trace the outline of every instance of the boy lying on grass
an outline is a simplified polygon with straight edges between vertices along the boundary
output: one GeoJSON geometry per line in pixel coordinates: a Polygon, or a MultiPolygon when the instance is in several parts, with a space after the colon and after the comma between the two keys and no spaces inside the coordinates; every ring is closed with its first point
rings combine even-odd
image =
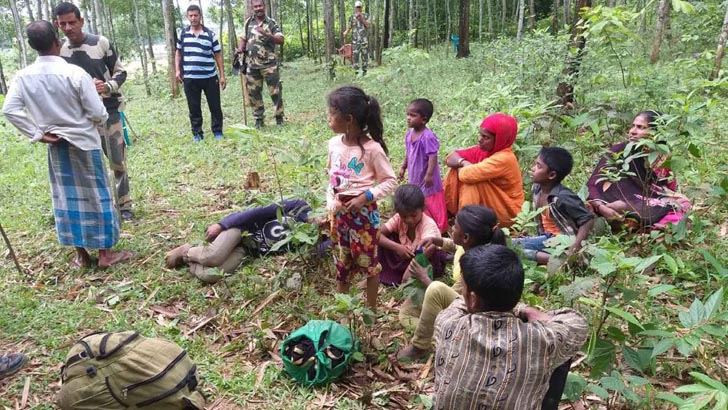
{"type": "Polygon", "coordinates": [[[491,408],[521,410],[539,410],[544,403],[555,409],[561,396],[567,372],[560,381],[551,380],[560,387],[549,391],[551,374],[574,355],[586,341],[589,332],[586,319],[575,310],[567,308],[545,313],[524,304],[518,304],[524,285],[524,273],[520,259],[513,250],[501,245],[485,245],[468,250],[461,260],[463,285],[462,295],[437,316],[435,327],[435,394],[434,409],[474,409],[491,408]]]}

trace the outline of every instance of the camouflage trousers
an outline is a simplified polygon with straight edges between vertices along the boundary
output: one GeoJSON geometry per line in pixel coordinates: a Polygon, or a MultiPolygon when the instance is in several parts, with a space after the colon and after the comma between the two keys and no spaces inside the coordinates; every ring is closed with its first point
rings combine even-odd
{"type": "Polygon", "coordinates": [[[248,68],[246,75],[249,103],[253,111],[253,115],[255,119],[263,119],[265,110],[262,94],[263,86],[263,81],[267,84],[271,98],[275,108],[275,117],[281,117],[284,115],[282,94],[282,88],[279,71],[277,66],[256,69],[254,68],[248,68]]]}
{"type": "Polygon", "coordinates": [[[353,42],[352,46],[353,60],[353,69],[358,70],[361,64],[362,72],[367,72],[369,56],[368,43],[353,42]]]}
{"type": "Polygon", "coordinates": [[[99,127],[99,133],[102,139],[102,147],[104,152],[111,164],[112,171],[114,172],[115,186],[118,202],[118,207],[120,211],[127,210],[131,210],[132,203],[130,195],[129,180],[126,163],[126,145],[124,140],[120,112],[114,109],[108,109],[109,117],[104,127],[99,127]]]}

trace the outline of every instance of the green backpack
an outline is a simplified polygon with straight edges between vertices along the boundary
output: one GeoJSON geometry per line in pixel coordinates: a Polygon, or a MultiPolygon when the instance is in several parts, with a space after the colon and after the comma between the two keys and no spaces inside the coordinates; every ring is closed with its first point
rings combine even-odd
{"type": "Polygon", "coordinates": [[[283,342],[280,350],[286,372],[297,381],[308,386],[326,384],[335,380],[343,374],[349,366],[352,355],[359,347],[358,340],[354,339],[350,331],[337,323],[329,320],[311,320],[306,325],[290,334],[283,342]]]}
{"type": "Polygon", "coordinates": [[[141,409],[145,408],[157,410],[204,410],[205,399],[197,389],[196,367],[184,350],[174,343],[159,338],[146,338],[133,331],[124,332],[98,333],[89,335],[78,341],[69,352],[61,372],[62,385],[56,402],[62,410],[92,410],[141,409]]]}

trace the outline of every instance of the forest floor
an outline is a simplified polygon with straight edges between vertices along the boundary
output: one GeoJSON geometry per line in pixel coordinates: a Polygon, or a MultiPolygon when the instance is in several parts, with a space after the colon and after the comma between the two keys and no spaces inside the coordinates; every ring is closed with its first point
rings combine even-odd
{"type": "MultiPolygon", "coordinates": [[[[25,271],[18,274],[3,244],[0,262],[0,351],[20,351],[30,356],[30,364],[15,377],[0,381],[0,408],[50,409],[59,387],[59,371],[69,347],[82,336],[96,330],[135,330],[147,336],[165,337],[183,345],[197,364],[210,409],[424,408],[429,404],[434,370],[432,361],[395,366],[388,359],[412,334],[400,326],[397,315],[403,291],[381,287],[376,325],[367,327],[336,300],[331,259],[317,258],[304,251],[263,258],[247,258],[237,272],[214,285],[204,285],[184,270],[168,270],[163,267],[165,251],[184,243],[203,243],[205,227],[232,212],[285,197],[303,197],[320,210],[325,188],[326,141],[332,135],[327,125],[326,94],[337,85],[354,83],[380,99],[394,168],[402,163],[406,103],[417,97],[433,99],[436,113],[430,125],[441,139],[441,157],[454,148],[476,143],[478,122],[490,112],[502,111],[514,113],[522,124],[517,150],[524,176],[542,143],[562,143],[575,151],[576,169],[566,182],[579,190],[601,150],[622,136],[607,136],[602,139],[584,137],[584,127],[564,128],[566,122],[550,105],[563,58],[562,48],[541,46],[536,40],[510,55],[497,54],[512,47],[504,42],[496,48],[475,46],[470,60],[455,60],[450,48],[441,47],[428,52],[398,49],[385,56],[386,66],[372,68],[366,77],[355,77],[349,67],[336,67],[337,80],[329,80],[327,68],[307,60],[285,63],[283,74],[286,124],[276,128],[269,113],[266,127],[259,132],[243,125],[239,77],[228,76],[228,87],[222,94],[226,138],[217,141],[206,127],[207,138],[197,145],[192,140],[184,97],[169,99],[163,75],[152,78],[152,96],[146,96],[138,70],[122,88],[128,100],[125,111],[133,131],[128,156],[135,221],[123,224],[119,248],[137,251],[134,261],[107,269],[78,270],[69,266],[74,250],[57,245],[49,192],[45,149],[22,138],[3,118],[0,123],[0,218],[25,271]],[[285,375],[278,350],[285,336],[309,320],[328,317],[355,323],[363,343],[364,359],[336,383],[317,389],[300,387],[285,375]],[[295,272],[303,275],[302,289],[290,290],[284,284],[295,272]],[[245,188],[250,172],[259,172],[261,186],[245,188]]],[[[609,88],[619,83],[617,71],[599,73],[609,79],[608,85],[593,79],[583,91],[583,114],[604,109],[591,117],[611,121],[602,131],[621,131],[637,109],[656,107],[669,90],[651,98],[610,100],[609,88]]],[[[691,169],[688,180],[694,186],[714,183],[713,172],[727,162],[720,112],[713,108],[706,113],[705,138],[715,137],[713,155],[691,169]]],[[[708,195],[696,188],[689,193],[705,195],[697,200],[706,233],[694,246],[713,250],[717,263],[725,265],[725,209],[708,204],[708,195]]],[[[686,370],[705,363],[702,357],[676,358],[645,377],[661,392],[687,383],[686,370]]],[[[547,309],[563,304],[562,295],[531,274],[525,298],[547,309]]],[[[561,408],[607,408],[609,401],[587,392],[561,408]]],[[[686,286],[703,286],[694,292],[702,297],[723,283],[695,281],[686,286]]],[[[672,249],[686,261],[698,253],[678,244],[672,249]]],[[[587,378],[591,368],[579,359],[573,371],[587,378]]],[[[703,260],[693,269],[698,276],[711,266],[703,260]]],[[[628,408],[621,397],[612,401],[610,408],[628,408]]],[[[272,111],[266,89],[264,93],[267,114],[272,111]]],[[[391,214],[391,204],[383,202],[384,214],[391,214]]],[[[716,364],[725,359],[725,353],[716,355],[716,364]]],[[[626,369],[623,359],[611,364],[626,369]]]]}

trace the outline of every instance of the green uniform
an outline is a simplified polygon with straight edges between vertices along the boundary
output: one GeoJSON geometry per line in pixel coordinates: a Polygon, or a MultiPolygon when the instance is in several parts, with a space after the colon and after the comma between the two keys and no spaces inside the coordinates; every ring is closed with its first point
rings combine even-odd
{"type": "Polygon", "coordinates": [[[111,164],[115,177],[119,211],[131,210],[132,201],[130,195],[129,180],[126,163],[126,145],[124,140],[120,114],[120,108],[124,102],[119,89],[126,79],[127,74],[108,39],[100,35],[86,34],[82,43],[77,46],[73,45],[66,39],[61,47],[60,56],[68,62],[84,69],[92,78],[104,81],[108,87],[109,92],[101,94],[102,99],[109,115],[105,127],[100,127],[99,132],[103,141],[102,147],[111,164]]]}
{"type": "Polygon", "coordinates": [[[246,51],[247,63],[246,80],[248,88],[248,96],[250,105],[253,111],[253,115],[256,120],[263,120],[265,110],[262,96],[263,82],[265,81],[275,108],[275,116],[280,118],[284,115],[280,75],[273,41],[260,33],[258,29],[266,29],[272,34],[282,33],[276,22],[267,15],[262,23],[254,17],[249,18],[244,25],[243,41],[246,42],[246,51]]]}
{"type": "MultiPolygon", "coordinates": [[[[368,65],[369,56],[367,30],[363,22],[356,18],[356,13],[349,18],[349,28],[352,33],[352,48],[354,69],[358,70],[361,65],[362,72],[366,73],[368,65]]],[[[370,16],[366,13],[362,13],[363,21],[368,21],[370,16]]]]}

